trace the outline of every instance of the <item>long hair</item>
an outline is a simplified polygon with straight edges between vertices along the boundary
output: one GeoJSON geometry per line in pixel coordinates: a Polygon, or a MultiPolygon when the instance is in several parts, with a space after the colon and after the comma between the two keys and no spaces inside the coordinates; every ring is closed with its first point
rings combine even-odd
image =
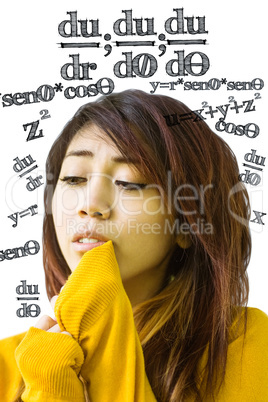
{"type": "Polygon", "coordinates": [[[51,148],[46,165],[47,179],[44,196],[45,210],[43,229],[43,254],[47,293],[49,298],[58,293],[68,277],[70,270],[60,250],[57,240],[51,210],[52,197],[67,148],[77,132],[86,125],[95,124],[113,141],[120,152],[127,158],[139,159],[139,165],[144,175],[163,189],[166,204],[170,209],[180,230],[181,225],[187,225],[192,246],[184,249],[177,247],[170,261],[161,291],[152,298],[134,308],[134,318],[144,352],[146,372],[157,400],[164,402],[184,401],[190,396],[200,401],[203,395],[215,396],[224,379],[230,328],[232,322],[242,314],[242,306],[246,305],[248,296],[248,280],[246,271],[251,251],[251,240],[249,230],[249,199],[243,184],[238,180],[239,172],[235,156],[227,144],[209,128],[207,124],[181,102],[166,96],[148,94],[138,90],[129,90],[100,98],[81,107],[65,127],[51,148]],[[200,361],[205,356],[204,370],[200,376],[200,361]]]}

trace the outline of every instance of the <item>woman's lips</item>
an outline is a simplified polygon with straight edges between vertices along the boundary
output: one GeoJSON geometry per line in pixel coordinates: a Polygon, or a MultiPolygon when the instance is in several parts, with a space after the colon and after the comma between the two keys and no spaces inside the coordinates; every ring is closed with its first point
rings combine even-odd
{"type": "Polygon", "coordinates": [[[102,245],[106,242],[98,240],[97,242],[91,242],[93,243],[87,242],[85,243],[77,241],[72,242],[73,247],[75,251],[80,252],[85,252],[102,245]]]}
{"type": "Polygon", "coordinates": [[[79,252],[85,252],[102,245],[109,240],[109,239],[100,234],[95,233],[94,230],[88,230],[81,233],[77,232],[73,237],[72,240],[72,244],[74,251],[79,252]]]}

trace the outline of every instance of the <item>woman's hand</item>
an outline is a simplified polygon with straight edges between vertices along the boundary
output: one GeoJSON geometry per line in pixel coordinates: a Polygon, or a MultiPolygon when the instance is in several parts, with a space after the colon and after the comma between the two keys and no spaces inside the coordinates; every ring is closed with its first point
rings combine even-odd
{"type": "MultiPolygon", "coordinates": [[[[48,332],[60,333],[72,336],[69,332],[65,331],[61,331],[61,330],[56,320],[56,319],[49,317],[51,316],[45,315],[41,317],[34,326],[36,328],[38,328],[48,332]]],[[[50,301],[52,309],[53,309],[54,312],[54,308],[58,295],[56,295],[52,297],[50,301]]]]}
{"type": "MultiPolygon", "coordinates": [[[[29,401],[33,400],[38,401],[48,400],[67,401],[77,401],[85,402],[83,385],[78,377],[84,360],[83,351],[79,345],[69,333],[65,331],[61,331],[59,326],[55,320],[47,315],[45,315],[37,322],[35,326],[30,328],[17,348],[15,352],[15,357],[26,386],[23,396],[23,401],[29,401]]],[[[52,301],[53,307],[57,296],[52,301]]]]}

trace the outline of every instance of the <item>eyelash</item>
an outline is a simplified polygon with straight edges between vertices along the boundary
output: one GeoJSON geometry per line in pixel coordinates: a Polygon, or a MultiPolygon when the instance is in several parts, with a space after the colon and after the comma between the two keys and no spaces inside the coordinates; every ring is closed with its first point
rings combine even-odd
{"type": "MultiPolygon", "coordinates": [[[[131,191],[136,190],[143,189],[147,186],[146,185],[145,183],[137,183],[129,182],[118,180],[116,180],[115,183],[117,186],[127,191],[131,191]]],[[[75,176],[66,176],[61,179],[60,180],[67,183],[67,185],[74,186],[82,184],[86,182],[87,180],[86,178],[75,176]]]]}
{"type": "Polygon", "coordinates": [[[135,183],[123,181],[117,180],[116,179],[115,184],[118,186],[124,189],[124,190],[131,191],[136,190],[143,189],[147,186],[146,185],[145,183],[135,183]]]}
{"type": "Polygon", "coordinates": [[[74,176],[66,176],[59,180],[63,181],[61,182],[66,182],[67,184],[71,186],[76,185],[82,184],[83,183],[87,181],[87,179],[85,178],[74,176]]]}

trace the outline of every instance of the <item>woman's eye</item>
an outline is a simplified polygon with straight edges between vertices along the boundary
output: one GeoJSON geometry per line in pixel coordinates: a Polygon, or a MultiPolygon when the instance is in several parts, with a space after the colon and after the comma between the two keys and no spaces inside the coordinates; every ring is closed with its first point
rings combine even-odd
{"type": "Polygon", "coordinates": [[[115,182],[116,185],[125,190],[131,191],[136,190],[142,189],[146,187],[146,184],[144,183],[136,183],[123,181],[117,180],[115,182]]]}
{"type": "Polygon", "coordinates": [[[60,179],[63,182],[67,183],[69,185],[78,185],[83,183],[87,181],[87,179],[82,177],[74,176],[66,176],[60,179]]]}

